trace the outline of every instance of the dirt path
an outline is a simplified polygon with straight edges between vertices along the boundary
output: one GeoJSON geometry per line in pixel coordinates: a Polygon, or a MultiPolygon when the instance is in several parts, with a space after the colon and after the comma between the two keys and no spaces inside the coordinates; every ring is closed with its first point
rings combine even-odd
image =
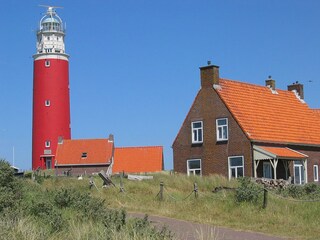
{"type": "MultiPolygon", "coordinates": [[[[263,234],[254,232],[240,231],[233,230],[228,228],[220,227],[215,227],[205,224],[201,224],[180,220],[159,216],[155,216],[149,215],[149,220],[156,226],[161,226],[165,225],[175,234],[176,239],[187,240],[248,240],[283,240],[287,239],[263,234]]],[[[145,214],[137,213],[128,213],[128,216],[131,217],[143,218],[145,214]]]]}

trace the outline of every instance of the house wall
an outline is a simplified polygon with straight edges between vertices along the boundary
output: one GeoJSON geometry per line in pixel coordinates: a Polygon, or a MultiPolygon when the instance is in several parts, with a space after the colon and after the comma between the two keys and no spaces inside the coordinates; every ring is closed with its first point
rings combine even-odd
{"type": "MultiPolygon", "coordinates": [[[[320,147],[312,147],[304,146],[306,147],[300,146],[289,146],[289,148],[293,149],[302,153],[308,155],[307,166],[308,183],[309,182],[314,182],[313,164],[314,165],[318,165],[318,169],[320,169],[320,147]]],[[[293,165],[289,168],[293,169],[293,165]]],[[[318,176],[320,176],[320,172],[318,172],[318,176]]],[[[315,183],[319,183],[319,180],[318,182],[315,183]]]]}
{"type": "Polygon", "coordinates": [[[174,169],[176,172],[187,173],[187,160],[192,159],[201,159],[202,175],[220,174],[228,178],[228,157],[233,156],[244,156],[244,166],[245,176],[252,176],[252,165],[251,144],[227,108],[211,85],[210,87],[204,87],[199,91],[189,112],[173,144],[174,169]],[[228,118],[228,130],[229,134],[228,141],[222,142],[216,142],[216,118],[228,118]],[[192,145],[191,122],[198,120],[203,121],[203,144],[192,145]]]}
{"type": "Polygon", "coordinates": [[[107,171],[108,167],[108,165],[103,165],[97,166],[99,165],[95,165],[91,166],[65,166],[55,167],[56,173],[56,174],[61,175],[66,175],[66,172],[70,170],[71,170],[70,173],[71,176],[90,175],[94,173],[98,173],[102,170],[107,171]]]}

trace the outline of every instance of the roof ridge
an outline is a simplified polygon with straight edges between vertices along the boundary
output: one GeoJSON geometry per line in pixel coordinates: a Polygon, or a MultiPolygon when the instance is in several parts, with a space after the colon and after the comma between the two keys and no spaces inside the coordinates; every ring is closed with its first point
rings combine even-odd
{"type": "Polygon", "coordinates": [[[155,146],[132,146],[122,147],[124,146],[120,147],[114,147],[117,149],[132,148],[163,148],[163,146],[157,145],[155,146]]]}
{"type": "MultiPolygon", "coordinates": [[[[245,82],[238,80],[228,79],[224,78],[220,78],[220,80],[224,81],[228,81],[237,83],[243,85],[249,85],[261,88],[270,88],[267,86],[255,83],[245,82]]],[[[293,91],[283,90],[285,89],[276,88],[275,90],[278,91],[291,92],[293,91]]]]}

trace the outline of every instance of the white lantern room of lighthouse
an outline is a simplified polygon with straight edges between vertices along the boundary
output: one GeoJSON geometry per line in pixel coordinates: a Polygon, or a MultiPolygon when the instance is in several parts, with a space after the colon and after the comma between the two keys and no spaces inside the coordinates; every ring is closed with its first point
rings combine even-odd
{"type": "Polygon", "coordinates": [[[65,32],[61,18],[56,14],[54,7],[49,7],[44,17],[40,20],[39,29],[37,33],[37,54],[49,53],[65,54],[65,46],[64,42],[65,32]]]}

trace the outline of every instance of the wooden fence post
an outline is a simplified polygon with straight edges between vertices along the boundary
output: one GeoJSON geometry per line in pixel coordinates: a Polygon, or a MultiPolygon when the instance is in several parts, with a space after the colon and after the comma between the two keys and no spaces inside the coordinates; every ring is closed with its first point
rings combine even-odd
{"type": "Polygon", "coordinates": [[[161,202],[163,199],[163,191],[164,183],[162,182],[160,182],[160,190],[159,195],[161,202]]]}
{"type": "Polygon", "coordinates": [[[120,192],[124,192],[123,181],[122,176],[122,172],[120,175],[120,192]]]}
{"type": "Polygon", "coordinates": [[[267,206],[268,202],[268,192],[266,187],[264,184],[264,195],[263,204],[263,208],[264,210],[267,206]]]}
{"type": "Polygon", "coordinates": [[[198,189],[196,181],[194,184],[194,190],[195,198],[198,198],[198,189]]]}

